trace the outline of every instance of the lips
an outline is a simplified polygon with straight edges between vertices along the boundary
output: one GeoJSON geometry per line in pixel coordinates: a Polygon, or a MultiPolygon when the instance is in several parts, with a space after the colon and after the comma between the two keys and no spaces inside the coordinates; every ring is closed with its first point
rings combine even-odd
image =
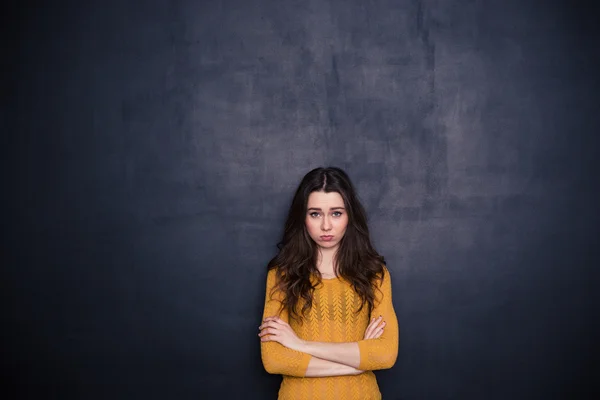
{"type": "Polygon", "coordinates": [[[332,235],[324,235],[319,238],[323,241],[330,241],[334,238],[333,237],[332,235]]]}

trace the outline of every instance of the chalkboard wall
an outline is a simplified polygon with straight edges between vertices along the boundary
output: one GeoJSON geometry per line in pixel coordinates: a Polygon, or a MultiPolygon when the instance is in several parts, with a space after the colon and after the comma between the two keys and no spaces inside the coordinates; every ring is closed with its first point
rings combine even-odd
{"type": "Polygon", "coordinates": [[[595,179],[599,86],[595,20],[580,2],[433,0],[285,0],[22,2],[5,12],[2,90],[3,210],[3,372],[22,398],[69,399],[275,399],[280,379],[263,371],[257,334],[263,306],[267,262],[274,256],[292,194],[303,175],[316,166],[340,166],[349,173],[367,210],[374,244],[389,264],[401,334],[398,362],[392,369],[376,373],[385,399],[584,399],[594,374],[592,343],[598,336],[592,299],[597,262],[598,202],[595,179]]]}

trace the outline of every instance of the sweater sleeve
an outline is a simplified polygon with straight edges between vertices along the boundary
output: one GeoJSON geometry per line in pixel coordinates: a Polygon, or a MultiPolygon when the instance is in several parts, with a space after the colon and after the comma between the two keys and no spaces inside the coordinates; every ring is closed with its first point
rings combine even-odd
{"type": "Polygon", "coordinates": [[[377,318],[381,315],[386,323],[383,334],[379,338],[362,340],[358,342],[360,354],[360,364],[358,368],[365,371],[370,370],[389,369],[394,365],[397,358],[399,338],[399,329],[396,315],[393,307],[392,298],[392,290],[391,279],[389,271],[384,266],[385,276],[378,289],[375,289],[376,298],[370,318],[373,317],[377,318]]]}
{"type": "MultiPolygon", "coordinates": [[[[289,349],[277,342],[270,341],[268,342],[261,342],[261,356],[263,365],[266,371],[271,374],[279,374],[300,377],[304,377],[311,357],[309,354],[289,349]]],[[[276,285],[276,274],[274,269],[268,271],[267,278],[265,302],[263,315],[263,319],[270,316],[274,316],[278,314],[281,319],[289,323],[287,310],[280,311],[280,302],[283,298],[283,294],[279,291],[272,290],[276,285]]]]}

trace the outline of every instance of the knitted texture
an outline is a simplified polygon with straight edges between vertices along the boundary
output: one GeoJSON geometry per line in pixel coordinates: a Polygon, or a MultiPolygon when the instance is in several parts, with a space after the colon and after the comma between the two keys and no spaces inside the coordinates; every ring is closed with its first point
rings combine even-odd
{"type": "MultiPolygon", "coordinates": [[[[309,378],[305,376],[311,355],[297,351],[291,350],[276,342],[261,342],[261,353],[264,366],[268,373],[284,375],[279,394],[279,400],[308,399],[317,400],[382,399],[373,370],[390,368],[395,363],[397,355],[399,330],[392,302],[391,281],[389,272],[386,268],[384,280],[375,289],[375,305],[370,316],[366,305],[357,313],[361,303],[360,298],[353,289],[350,283],[341,278],[322,280],[313,293],[313,304],[300,323],[296,319],[290,320],[287,310],[280,311],[282,293],[277,291],[271,295],[276,283],[275,270],[269,270],[267,277],[266,294],[263,318],[277,315],[289,324],[301,339],[320,342],[358,342],[360,353],[360,370],[367,371],[359,375],[309,378]],[[383,335],[377,339],[362,340],[371,317],[377,317],[381,315],[386,323],[383,335]]],[[[300,301],[298,309],[304,304],[300,301]]]]}

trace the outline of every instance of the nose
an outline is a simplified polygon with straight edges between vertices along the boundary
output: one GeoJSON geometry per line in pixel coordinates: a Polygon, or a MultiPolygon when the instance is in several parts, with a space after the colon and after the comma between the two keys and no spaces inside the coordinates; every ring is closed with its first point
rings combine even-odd
{"type": "Polygon", "coordinates": [[[330,221],[328,216],[325,216],[322,221],[322,225],[321,227],[323,231],[328,231],[332,229],[331,221],[330,221]]]}

